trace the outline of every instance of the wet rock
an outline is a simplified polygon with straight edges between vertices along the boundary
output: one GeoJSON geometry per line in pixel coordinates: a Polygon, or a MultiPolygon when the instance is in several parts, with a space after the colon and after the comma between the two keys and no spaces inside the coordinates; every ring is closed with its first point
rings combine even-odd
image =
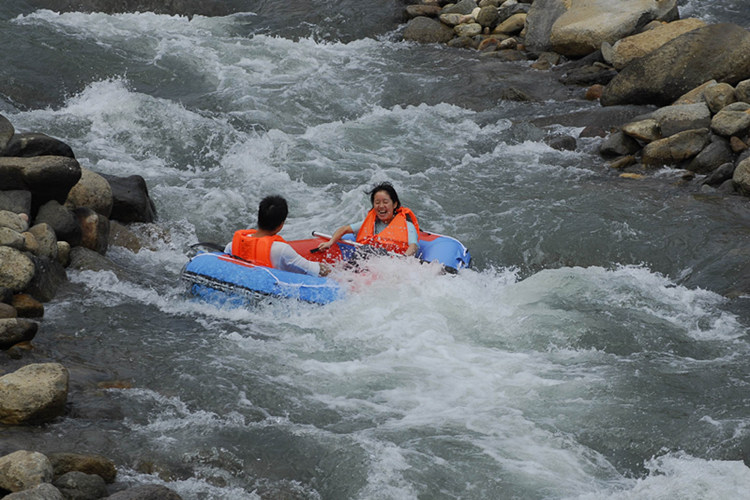
{"type": "Polygon", "coordinates": [[[472,13],[478,6],[474,0],[461,0],[454,4],[446,6],[442,11],[443,14],[455,13],[464,15],[472,13]]]}
{"type": "MultiPolygon", "coordinates": [[[[69,376],[67,369],[59,363],[44,363],[25,366],[9,374],[0,377],[0,423],[7,425],[13,425],[43,422],[51,420],[62,414],[67,399],[69,376]]],[[[52,466],[50,465],[50,480],[52,476],[52,466]]]]}
{"type": "Polygon", "coordinates": [[[711,113],[708,107],[704,102],[699,102],[701,103],[666,106],[655,111],[651,115],[657,122],[662,137],[667,137],[686,130],[709,128],[711,121],[711,113]]]}
{"type": "Polygon", "coordinates": [[[699,174],[707,174],[717,169],[722,165],[733,161],[733,153],[729,144],[729,141],[723,138],[717,137],[707,146],[687,165],[686,169],[699,174]]]}
{"type": "Polygon", "coordinates": [[[38,299],[44,302],[48,302],[54,298],[60,286],[67,281],[67,275],[63,266],[57,258],[53,258],[36,256],[31,257],[36,269],[35,275],[24,290],[38,299]]]}
{"type": "Polygon", "coordinates": [[[704,181],[704,183],[710,186],[717,187],[724,183],[728,180],[731,180],[735,167],[733,163],[729,162],[722,165],[710,173],[704,181]]]}
{"type": "Polygon", "coordinates": [[[569,57],[581,57],[600,49],[603,42],[613,43],[636,32],[641,27],[653,20],[672,20],[677,18],[676,0],[669,0],[658,2],[651,0],[632,0],[625,2],[618,0],[590,0],[586,2],[570,2],[570,8],[555,21],[550,34],[550,42],[552,50],[569,57]]]}
{"type": "Polygon", "coordinates": [[[37,224],[30,228],[28,232],[35,238],[38,250],[34,254],[40,257],[46,257],[54,259],[58,258],[58,241],[54,230],[49,224],[45,223],[37,224]]]}
{"type": "MultiPolygon", "coordinates": [[[[0,319],[0,350],[6,350],[19,343],[32,340],[38,331],[38,325],[36,322],[15,317],[17,318],[6,318],[0,319]]],[[[0,406],[3,404],[0,401],[0,406]]]]}
{"type": "Polygon", "coordinates": [[[750,129],[750,104],[742,102],[737,102],[727,106],[722,109],[712,118],[711,125],[711,130],[715,133],[724,137],[739,136],[746,134],[750,129]]]}
{"type": "Polygon", "coordinates": [[[10,157],[0,157],[0,181],[5,189],[16,190],[27,190],[32,192],[32,216],[38,207],[53,199],[63,204],[71,188],[77,183],[81,176],[81,167],[75,159],[62,156],[39,156],[30,158],[10,157]]]}
{"type": "Polygon", "coordinates": [[[36,271],[32,260],[25,254],[15,249],[8,247],[0,247],[0,286],[11,290],[15,292],[20,292],[26,289],[34,277],[36,271]]]}
{"type": "Polygon", "coordinates": [[[630,63],[619,72],[606,87],[600,101],[603,106],[623,103],[668,105],[684,94],[711,79],[732,84],[750,77],[750,32],[735,24],[721,23],[696,29],[684,34],[665,44],[651,53],[630,63]]]}
{"type": "Polygon", "coordinates": [[[5,319],[16,318],[18,315],[18,313],[14,306],[0,301],[0,319],[5,319]]]}
{"type": "Polygon", "coordinates": [[[616,70],[620,70],[632,61],[652,52],[668,42],[689,31],[705,26],[705,21],[693,18],[689,18],[662,24],[655,28],[620,39],[611,46],[607,41],[602,44],[602,51],[605,61],[612,65],[616,70]]]}
{"type": "Polygon", "coordinates": [[[17,249],[22,251],[25,250],[26,244],[26,240],[22,234],[9,228],[5,227],[0,227],[0,246],[5,246],[17,249]]]}
{"type": "Polygon", "coordinates": [[[604,139],[600,147],[600,153],[604,156],[626,156],[634,154],[641,149],[640,144],[634,139],[625,134],[622,130],[619,130],[614,132],[604,139]]]}
{"type": "Polygon", "coordinates": [[[63,157],[76,158],[70,146],[60,140],[41,133],[22,133],[20,134],[15,134],[9,142],[3,152],[3,156],[22,157],[51,156],[61,156],[63,157]]]}
{"type": "Polygon", "coordinates": [[[736,102],[735,90],[732,86],[726,83],[717,83],[717,84],[709,86],[704,90],[704,98],[712,114],[715,114],[728,105],[736,102]]]}
{"type": "MultiPolygon", "coordinates": [[[[43,483],[50,483],[53,477],[53,469],[51,464],[47,457],[41,453],[23,450],[20,450],[0,458],[0,488],[13,492],[29,489],[43,483]]],[[[5,377],[0,377],[1,381],[5,377]]]]}
{"type": "Polygon", "coordinates": [[[153,202],[149,196],[147,186],[143,177],[136,175],[125,177],[121,177],[105,175],[103,177],[108,181],[111,187],[113,196],[113,203],[112,212],[110,218],[124,223],[141,222],[153,222],[156,218],[156,210],[153,202]]]}
{"type": "Polygon", "coordinates": [[[181,500],[181,497],[177,493],[170,489],[160,485],[143,485],[121,491],[109,496],[107,500],[181,500]]]}
{"type": "Polygon", "coordinates": [[[28,220],[23,218],[17,213],[5,210],[0,210],[0,227],[9,228],[20,233],[25,231],[29,228],[28,220]]]}
{"type": "Polygon", "coordinates": [[[49,483],[42,483],[32,488],[14,493],[13,493],[2,498],[5,500],[67,500],[58,489],[49,483]]]}
{"type": "Polygon", "coordinates": [[[566,3],[561,0],[535,0],[528,12],[525,42],[528,49],[533,52],[541,52],[553,50],[550,40],[550,35],[553,25],[562,14],[567,11],[566,3]]]}
{"type": "Polygon", "coordinates": [[[99,455],[61,452],[57,453],[51,453],[47,455],[54,468],[55,477],[61,476],[72,471],[76,471],[88,474],[94,474],[99,476],[107,483],[113,483],[116,477],[116,469],[114,463],[109,459],[99,455]]]}
{"type": "Polygon", "coordinates": [[[108,181],[102,176],[86,168],[82,168],[81,180],[72,188],[64,205],[71,209],[82,207],[88,207],[108,218],[111,214],[113,205],[113,196],[111,187],[108,181]]]}
{"type": "Polygon", "coordinates": [[[653,118],[647,118],[647,119],[635,121],[627,124],[622,127],[622,131],[629,136],[641,142],[649,143],[662,138],[662,136],[658,121],[653,118]]]}
{"type": "Polygon", "coordinates": [[[710,140],[710,134],[708,129],[697,129],[680,132],[669,137],[652,142],[646,145],[642,151],[642,160],[643,164],[656,166],[667,165],[674,165],[694,157],[704,149],[710,140]]]}
{"type": "Polygon", "coordinates": [[[22,213],[29,214],[31,213],[31,203],[32,195],[30,191],[22,190],[9,190],[5,191],[0,191],[0,210],[6,210],[18,214],[22,213]]]}
{"type": "Polygon", "coordinates": [[[75,216],[77,219],[77,223],[81,230],[81,246],[95,251],[103,255],[105,254],[108,248],[109,236],[109,219],[103,215],[94,211],[93,209],[86,207],[75,208],[75,216]]]}
{"type": "Polygon", "coordinates": [[[454,37],[454,32],[452,28],[434,19],[427,17],[416,17],[409,22],[406,27],[403,34],[404,40],[422,43],[446,43],[454,37]]]}
{"type": "Polygon", "coordinates": [[[44,305],[29,294],[24,293],[14,295],[11,302],[12,307],[16,310],[18,316],[24,318],[39,318],[43,316],[44,312],[44,305]]]}
{"type": "Polygon", "coordinates": [[[525,28],[527,15],[523,13],[518,13],[499,23],[492,31],[495,34],[499,34],[514,35],[519,33],[525,28]]]}
{"type": "Polygon", "coordinates": [[[4,116],[0,114],[0,151],[3,151],[7,146],[10,141],[13,137],[15,133],[14,127],[10,121],[4,116]]]}
{"type": "Polygon", "coordinates": [[[97,475],[84,473],[79,471],[72,471],[62,475],[53,481],[53,485],[60,490],[66,500],[96,500],[102,498],[107,497],[108,493],[104,479],[97,475]]]}
{"type": "Polygon", "coordinates": [[[40,207],[38,212],[34,220],[35,224],[39,224],[46,223],[52,228],[58,240],[69,242],[73,246],[81,245],[81,229],[75,215],[71,209],[64,206],[55,200],[51,200],[40,207]]]}
{"type": "Polygon", "coordinates": [[[545,137],[545,142],[554,149],[559,150],[564,150],[573,151],[576,149],[577,145],[576,139],[569,135],[559,134],[546,138],[545,137]]]}
{"type": "Polygon", "coordinates": [[[736,190],[745,196],[750,196],[750,158],[746,158],[737,165],[733,173],[732,181],[736,190]]]}
{"type": "Polygon", "coordinates": [[[436,5],[407,5],[406,10],[407,18],[410,19],[422,16],[429,17],[433,18],[438,17],[442,9],[436,5]]]}

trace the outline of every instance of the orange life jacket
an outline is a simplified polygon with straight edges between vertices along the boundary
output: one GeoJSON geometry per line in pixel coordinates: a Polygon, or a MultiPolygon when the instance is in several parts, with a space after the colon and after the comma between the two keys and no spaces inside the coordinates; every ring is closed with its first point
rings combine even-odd
{"type": "Polygon", "coordinates": [[[257,237],[251,236],[258,231],[252,228],[247,230],[239,230],[234,233],[232,244],[232,254],[235,256],[261,266],[273,267],[271,260],[271,247],[274,242],[286,242],[280,235],[257,237]]]}
{"type": "Polygon", "coordinates": [[[368,213],[356,236],[356,241],[361,243],[375,246],[398,253],[405,253],[409,246],[407,220],[413,224],[418,234],[419,230],[418,222],[415,214],[409,209],[405,207],[399,207],[395,212],[393,220],[379,234],[374,234],[375,223],[377,216],[375,210],[371,209],[368,213]]]}

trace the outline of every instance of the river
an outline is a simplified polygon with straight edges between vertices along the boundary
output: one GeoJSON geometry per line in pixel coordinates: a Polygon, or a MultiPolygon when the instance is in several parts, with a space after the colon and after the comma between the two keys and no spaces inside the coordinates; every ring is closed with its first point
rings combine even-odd
{"type": "MultiPolygon", "coordinates": [[[[45,132],[70,144],[83,167],[107,174],[144,176],[159,214],[157,224],[132,227],[149,245],[138,253],[112,246],[107,254],[123,271],[68,271],[69,282],[49,304],[34,344],[39,355],[63,362],[72,372],[67,415],[41,428],[4,428],[2,448],[99,453],[116,461],[120,485],[163,483],[187,499],[721,499],[746,497],[750,487],[750,336],[750,205],[747,198],[706,194],[675,170],[663,170],[643,180],[621,179],[597,154],[598,139],[581,139],[575,152],[549,148],[534,119],[595,111],[599,105],[582,99],[580,89],[561,89],[547,72],[532,72],[525,63],[488,63],[471,51],[400,43],[394,17],[360,1],[257,3],[255,10],[214,18],[151,14],[57,13],[6,0],[0,8],[0,40],[4,49],[0,110],[21,131],[45,132]],[[189,245],[198,241],[227,242],[235,230],[253,225],[260,198],[279,193],[289,200],[291,214],[282,234],[291,240],[360,220],[369,206],[365,190],[384,179],[394,183],[404,204],[418,213],[421,227],[458,238],[472,251],[473,267],[456,275],[441,275],[434,267],[384,259],[376,267],[379,278],[345,299],[323,307],[279,301],[241,309],[216,308],[187,298],[178,278],[189,245]],[[530,77],[549,87],[555,98],[518,103],[497,98],[498,88],[530,77]]],[[[682,1],[681,15],[750,25],[744,0],[682,1]]],[[[576,136],[582,128],[557,126],[552,130],[576,136]]]]}

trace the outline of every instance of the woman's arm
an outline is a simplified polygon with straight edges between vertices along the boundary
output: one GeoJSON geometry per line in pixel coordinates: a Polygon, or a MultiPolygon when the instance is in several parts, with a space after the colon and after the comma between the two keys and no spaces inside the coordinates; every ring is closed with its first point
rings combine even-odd
{"type": "Polygon", "coordinates": [[[339,241],[344,234],[353,233],[353,231],[350,225],[346,225],[338,228],[333,234],[329,240],[321,243],[317,248],[321,250],[325,250],[329,248],[338,241],[339,241]]]}

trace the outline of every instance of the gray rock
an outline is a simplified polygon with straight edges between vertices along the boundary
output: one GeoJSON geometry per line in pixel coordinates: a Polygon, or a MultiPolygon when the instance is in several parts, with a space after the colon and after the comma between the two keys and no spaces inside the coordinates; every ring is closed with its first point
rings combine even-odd
{"type": "Polygon", "coordinates": [[[18,214],[22,213],[29,214],[31,213],[31,205],[32,195],[30,191],[24,190],[9,190],[5,191],[0,191],[0,210],[7,210],[18,214]]]}
{"type": "Polygon", "coordinates": [[[38,330],[38,324],[33,321],[21,318],[4,318],[0,320],[0,350],[6,350],[18,343],[32,340],[35,336],[38,330]]]}
{"type": "Polygon", "coordinates": [[[153,222],[157,217],[155,205],[149,195],[147,186],[145,180],[140,175],[134,175],[126,177],[120,177],[108,175],[104,175],[105,179],[109,182],[112,189],[113,199],[113,206],[110,218],[124,223],[139,222],[153,222]]]}
{"type": "Polygon", "coordinates": [[[22,157],[49,156],[62,156],[71,158],[75,158],[73,151],[68,145],[58,139],[39,133],[23,133],[21,134],[15,134],[2,152],[3,156],[22,157]]]}
{"type": "Polygon", "coordinates": [[[17,249],[23,251],[26,245],[25,239],[22,234],[9,228],[5,227],[0,227],[0,246],[6,246],[17,249]]]}
{"type": "Polygon", "coordinates": [[[651,116],[657,121],[662,137],[667,137],[686,130],[709,128],[711,121],[711,114],[707,105],[703,102],[695,104],[674,105],[661,108],[653,112],[651,116]]]}
{"type": "Polygon", "coordinates": [[[66,207],[73,209],[81,207],[88,207],[105,216],[110,217],[112,211],[113,201],[113,196],[111,187],[108,181],[100,175],[88,169],[82,168],[82,175],[80,180],[71,190],[65,203],[66,207]]]}
{"type": "Polygon", "coordinates": [[[107,483],[113,483],[116,477],[116,469],[114,463],[107,458],[100,455],[61,452],[46,454],[53,466],[55,475],[57,477],[72,471],[82,472],[88,474],[95,474],[101,477],[107,483]]]}
{"type": "Polygon", "coordinates": [[[422,43],[446,43],[452,39],[455,35],[453,29],[434,19],[426,17],[417,17],[408,22],[403,34],[404,40],[422,43]]]}
{"type": "Polygon", "coordinates": [[[531,6],[528,12],[527,19],[527,28],[525,40],[527,48],[533,52],[542,52],[551,50],[550,34],[554,24],[561,15],[567,11],[567,7],[563,0],[536,0],[531,6]]]}
{"type": "Polygon", "coordinates": [[[67,277],[66,272],[61,262],[56,258],[33,256],[31,258],[34,263],[37,272],[24,290],[42,302],[47,302],[53,299],[61,285],[67,281],[67,277]]]}
{"type": "Polygon", "coordinates": [[[499,17],[497,7],[488,6],[486,7],[482,7],[476,17],[476,22],[483,27],[487,27],[492,28],[496,25],[499,17]]]}
{"type": "Polygon", "coordinates": [[[9,157],[0,157],[0,183],[6,190],[27,190],[32,192],[32,212],[48,201],[53,199],[63,204],[71,188],[77,183],[81,176],[81,167],[75,159],[62,156],[40,156],[31,158],[9,157]]]}
{"type": "Polygon", "coordinates": [[[727,23],[721,23],[699,28],[679,36],[647,55],[631,62],[620,71],[605,88],[600,101],[602,105],[627,104],[648,104],[667,105],[689,91],[712,79],[733,85],[742,80],[750,77],[750,33],[738,25],[727,23]]]}
{"type": "Polygon", "coordinates": [[[75,210],[75,215],[77,223],[81,230],[81,245],[104,255],[108,249],[109,235],[109,219],[103,215],[87,207],[80,207],[75,210]]]}
{"type": "Polygon", "coordinates": [[[24,218],[20,215],[11,211],[4,210],[0,210],[0,227],[8,228],[18,232],[23,232],[27,230],[29,226],[28,220],[24,218]]]}
{"type": "Polygon", "coordinates": [[[738,101],[750,103],[750,79],[744,80],[738,83],[735,88],[735,95],[738,101]]]}
{"type": "Polygon", "coordinates": [[[732,177],[733,184],[736,190],[745,196],[750,196],[750,158],[747,158],[737,164],[732,177]]]}
{"type": "Polygon", "coordinates": [[[725,107],[721,110],[712,118],[711,125],[711,130],[716,134],[727,137],[736,136],[741,136],[750,131],[750,104],[742,102],[736,102],[725,107]]]}
{"type": "MultiPolygon", "coordinates": [[[[67,400],[69,377],[67,369],[59,363],[44,363],[27,365],[11,373],[0,377],[0,423],[11,425],[45,422],[53,419],[62,414],[67,400]]],[[[49,482],[52,478],[53,468],[45,456],[49,467],[49,477],[45,480],[49,482]]]]}
{"type": "Polygon", "coordinates": [[[711,172],[704,181],[704,184],[715,187],[719,186],[728,180],[731,180],[735,167],[735,166],[731,161],[720,166],[716,169],[711,172]]]}
{"type": "Polygon", "coordinates": [[[453,5],[449,5],[444,8],[441,13],[444,14],[456,13],[465,15],[471,13],[477,7],[477,3],[473,0],[461,0],[453,5]]]}
{"type": "Polygon", "coordinates": [[[8,144],[15,134],[15,130],[11,122],[4,116],[0,114],[0,151],[2,151],[6,148],[8,144]]]}
{"type": "Polygon", "coordinates": [[[736,97],[734,88],[727,83],[717,83],[716,85],[712,85],[707,87],[704,92],[704,98],[712,114],[715,114],[728,105],[736,102],[736,97]]]}
{"type": "MultiPolygon", "coordinates": [[[[49,483],[53,477],[53,468],[47,457],[41,453],[24,450],[20,450],[10,454],[0,457],[0,488],[13,492],[29,489],[42,483],[49,483]]],[[[0,377],[1,382],[7,377],[0,377]]],[[[1,384],[0,386],[0,393],[3,389],[1,384]]],[[[2,405],[2,399],[0,399],[0,405],[2,405]]]]}
{"type": "Polygon", "coordinates": [[[669,137],[652,142],[646,145],[642,151],[642,163],[645,165],[651,165],[655,166],[664,165],[674,165],[693,158],[707,146],[710,140],[710,134],[708,129],[698,129],[694,130],[689,130],[675,134],[669,137]]]}
{"type": "Polygon", "coordinates": [[[58,241],[55,233],[52,227],[46,223],[33,225],[28,231],[35,239],[37,243],[37,249],[34,254],[41,257],[48,257],[52,259],[56,259],[58,255],[58,241]]]}
{"type": "Polygon", "coordinates": [[[721,138],[717,138],[707,146],[687,165],[686,169],[699,174],[707,174],[717,169],[721,166],[727,163],[731,163],[733,159],[733,154],[728,140],[721,138]]]}
{"type": "Polygon", "coordinates": [[[42,483],[32,488],[14,493],[3,497],[3,500],[65,500],[65,499],[61,492],[50,483],[42,483]]]}
{"type": "Polygon", "coordinates": [[[38,212],[34,220],[34,224],[41,224],[45,223],[52,228],[58,241],[67,241],[73,246],[77,246],[81,244],[81,230],[76,217],[71,209],[62,205],[57,200],[50,200],[39,208],[38,212]]]}
{"type": "Polygon", "coordinates": [[[600,153],[604,156],[625,156],[633,154],[640,150],[641,148],[640,144],[635,140],[627,135],[623,131],[618,130],[606,137],[602,142],[600,146],[600,153]]]}
{"type": "Polygon", "coordinates": [[[0,247],[0,286],[11,290],[15,292],[19,292],[25,290],[34,277],[36,270],[33,262],[31,258],[18,250],[8,247],[0,247]]]}
{"type": "Polygon", "coordinates": [[[107,488],[104,479],[97,475],[84,473],[79,471],[71,471],[61,476],[53,481],[53,485],[59,489],[67,500],[96,500],[108,496],[107,488]]]}

